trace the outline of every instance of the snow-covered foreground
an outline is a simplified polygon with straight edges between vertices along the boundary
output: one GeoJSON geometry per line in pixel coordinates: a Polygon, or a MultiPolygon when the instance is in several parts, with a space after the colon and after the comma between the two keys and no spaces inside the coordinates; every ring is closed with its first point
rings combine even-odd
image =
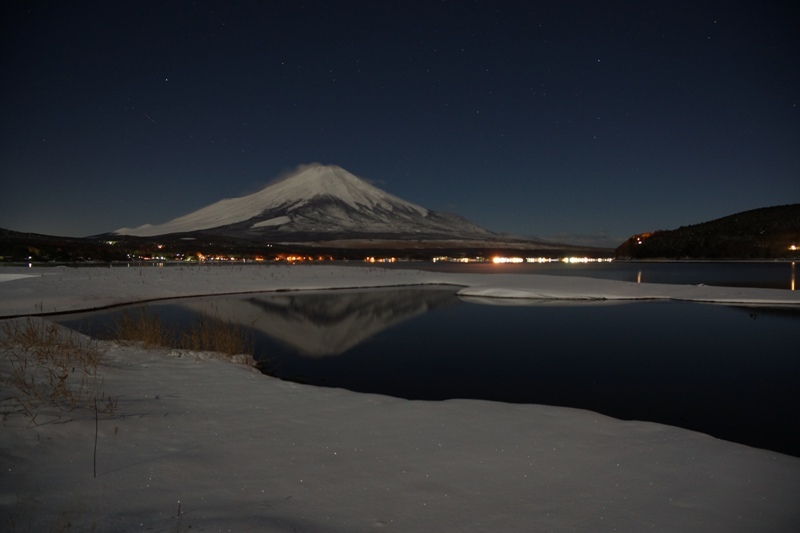
{"type": "MultiPolygon", "coordinates": [[[[34,425],[14,408],[6,379],[0,384],[3,416],[0,443],[0,526],[3,530],[192,531],[596,531],[794,531],[800,520],[800,459],[723,441],[702,434],[652,423],[620,421],[587,411],[554,407],[460,400],[419,402],[283,382],[207,354],[109,345],[101,372],[103,393],[117,399],[114,415],[99,415],[95,464],[95,411],[85,407],[68,412],[41,408],[34,425]]],[[[536,276],[471,275],[331,266],[229,267],[2,269],[0,279],[0,316],[93,308],[154,298],[263,290],[447,283],[463,286],[462,292],[478,297],[617,298],[666,298],[800,305],[800,297],[788,291],[640,285],[598,280],[536,276]]],[[[4,355],[0,367],[5,379],[10,365],[4,355]]]]}

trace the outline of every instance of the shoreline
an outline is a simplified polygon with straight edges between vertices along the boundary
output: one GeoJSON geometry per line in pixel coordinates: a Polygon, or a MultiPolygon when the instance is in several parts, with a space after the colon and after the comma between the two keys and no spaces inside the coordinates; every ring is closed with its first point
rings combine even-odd
{"type": "MultiPolygon", "coordinates": [[[[641,530],[654,527],[691,532],[746,530],[790,531],[800,520],[800,458],[720,440],[701,433],[655,423],[619,420],[581,409],[473,400],[415,401],[281,381],[209,353],[103,344],[99,396],[115,403],[114,413],[99,415],[89,405],[63,411],[52,405],[37,406],[35,424],[8,399],[0,403],[0,523],[30,530],[55,530],[67,523],[73,528],[123,531],[199,529],[203,530],[320,531],[400,531],[641,530]]],[[[518,295],[514,302],[543,301],[547,295],[591,294],[621,298],[637,284],[580,278],[527,275],[460,275],[399,269],[284,266],[261,269],[192,268],[88,269],[37,270],[39,276],[0,282],[0,310],[81,310],[101,304],[118,305],[154,297],[177,298],[205,293],[345,289],[355,285],[380,287],[462,281],[474,293],[518,295]]],[[[0,357],[0,397],[11,398],[11,358],[0,357]]],[[[663,288],[673,298],[677,291],[731,295],[740,289],[676,286],[663,288]]],[[[744,292],[752,301],[782,291],[752,289],[744,292]]]]}

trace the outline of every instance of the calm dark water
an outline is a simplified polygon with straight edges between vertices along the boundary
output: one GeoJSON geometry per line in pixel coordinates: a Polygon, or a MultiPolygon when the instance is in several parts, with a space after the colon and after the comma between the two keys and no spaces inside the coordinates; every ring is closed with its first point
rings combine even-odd
{"type": "MultiPolygon", "coordinates": [[[[424,400],[463,398],[567,406],[591,410],[622,419],[653,421],[700,431],[727,440],[800,456],[800,439],[796,429],[800,416],[800,310],[738,307],[676,302],[562,304],[542,303],[526,306],[494,306],[461,301],[451,289],[421,288],[269,293],[180,300],[150,304],[149,309],[168,321],[188,323],[207,310],[224,319],[253,327],[257,355],[277,377],[318,385],[424,400]]],[[[66,316],[61,323],[99,334],[110,320],[107,312],[66,316]]]]}
{"type": "Polygon", "coordinates": [[[610,263],[569,264],[559,263],[533,263],[511,264],[473,263],[468,264],[450,263],[404,263],[390,264],[386,268],[412,268],[453,272],[484,273],[488,274],[501,273],[534,274],[565,276],[576,276],[632,282],[678,284],[699,284],[723,286],[789,289],[796,287],[800,291],[800,285],[795,284],[798,266],[792,262],[628,262],[615,261],[610,263]]]}
{"type": "Polygon", "coordinates": [[[259,344],[277,366],[277,376],[318,385],[425,400],[463,398],[567,406],[592,410],[622,419],[654,421],[704,432],[725,439],[800,456],[800,438],[795,434],[800,415],[800,356],[797,347],[800,313],[674,302],[646,302],[612,305],[504,307],[465,303],[443,306],[380,331],[340,353],[306,353],[287,342],[262,337],[259,344]]]}

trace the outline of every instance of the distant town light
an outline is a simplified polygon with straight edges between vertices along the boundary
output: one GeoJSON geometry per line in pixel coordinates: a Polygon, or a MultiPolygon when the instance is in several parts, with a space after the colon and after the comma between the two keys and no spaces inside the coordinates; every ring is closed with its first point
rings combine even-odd
{"type": "Polygon", "coordinates": [[[614,260],[611,258],[601,258],[579,257],[565,257],[560,259],[541,257],[534,258],[532,257],[525,258],[519,257],[510,257],[496,256],[491,259],[494,264],[515,263],[520,263],[524,262],[531,263],[547,263],[560,261],[566,263],[581,263],[604,262],[610,262],[614,260]]]}
{"type": "Polygon", "coordinates": [[[601,258],[579,257],[567,257],[562,259],[563,262],[568,263],[580,263],[601,262],[611,262],[614,260],[611,258],[601,258]]]}

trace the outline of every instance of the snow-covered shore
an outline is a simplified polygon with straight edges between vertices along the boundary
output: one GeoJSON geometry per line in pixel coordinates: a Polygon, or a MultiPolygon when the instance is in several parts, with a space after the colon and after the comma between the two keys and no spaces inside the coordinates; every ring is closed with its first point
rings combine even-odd
{"type": "Polygon", "coordinates": [[[605,299],[609,300],[658,299],[762,305],[800,305],[800,292],[772,289],[636,283],[575,277],[515,274],[465,274],[401,269],[324,265],[210,265],[206,266],[72,268],[68,267],[32,268],[17,267],[0,269],[0,317],[58,313],[99,308],[134,302],[191,296],[265,291],[352,288],[433,284],[460,286],[458,295],[485,298],[542,299],[565,300],[605,299]]]}
{"type": "MultiPolygon", "coordinates": [[[[800,521],[800,459],[727,442],[686,430],[645,422],[620,421],[587,411],[555,407],[462,400],[419,402],[283,382],[206,354],[110,345],[102,368],[103,392],[117,399],[115,414],[100,417],[97,434],[97,478],[94,474],[95,410],[42,410],[35,425],[14,410],[6,382],[9,366],[5,356],[0,362],[3,419],[0,438],[0,526],[11,531],[65,530],[154,531],[597,531],[792,531],[800,521]]],[[[652,285],[547,276],[472,275],[328,266],[0,269],[0,316],[72,311],[161,298],[254,291],[407,285],[444,283],[461,287],[460,293],[475,298],[597,299],[665,298],[777,305],[800,305],[800,295],[788,291],[652,285]]]]}

